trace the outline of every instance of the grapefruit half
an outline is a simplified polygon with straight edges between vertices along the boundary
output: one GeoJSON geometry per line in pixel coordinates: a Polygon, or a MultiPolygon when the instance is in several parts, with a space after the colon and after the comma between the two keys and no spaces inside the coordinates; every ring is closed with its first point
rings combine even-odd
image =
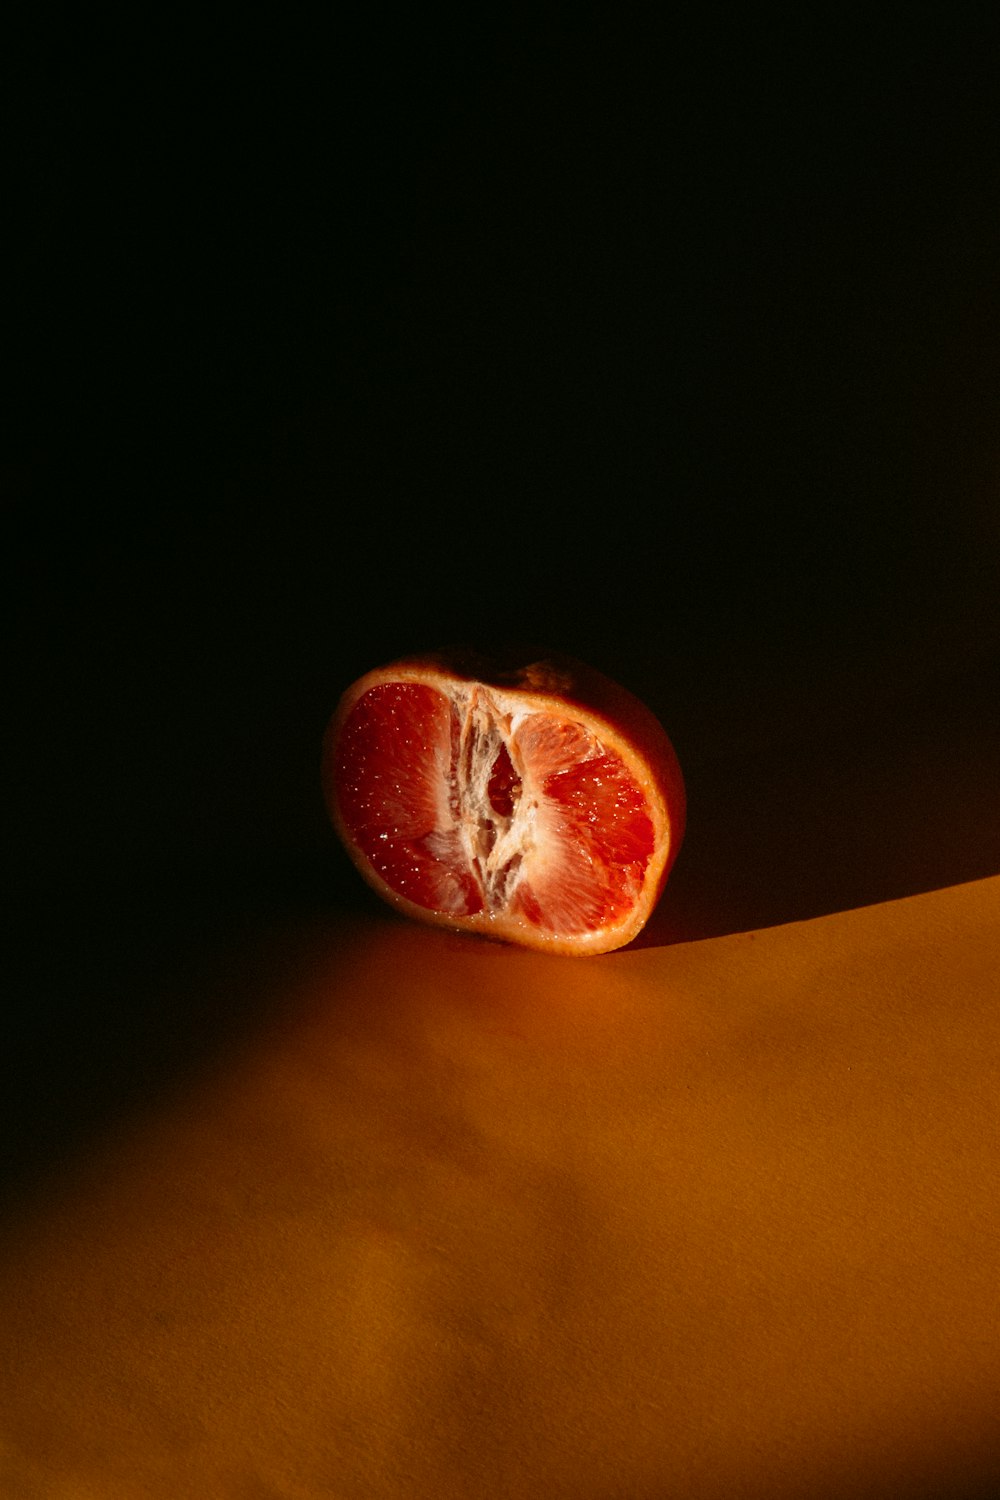
{"type": "Polygon", "coordinates": [[[553,655],[490,659],[467,649],[404,659],[367,673],[345,691],[326,731],[323,754],[323,787],[333,826],[362,877],[390,905],[410,918],[559,954],[582,955],[608,952],[633,940],[651,915],[682,841],[685,817],[685,786],[674,749],[659,721],[633,694],[594,669],[569,657],[553,655]]]}

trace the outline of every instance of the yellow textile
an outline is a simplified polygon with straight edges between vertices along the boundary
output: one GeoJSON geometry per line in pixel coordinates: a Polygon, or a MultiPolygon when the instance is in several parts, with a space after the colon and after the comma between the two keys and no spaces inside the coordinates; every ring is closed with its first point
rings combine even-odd
{"type": "Polygon", "coordinates": [[[204,1001],[264,987],[262,1019],[194,1076],[129,1116],[17,1210],[0,1242],[0,1494],[7,1500],[455,1500],[920,1495],[984,1483],[1000,1436],[1000,877],[783,927],[575,962],[530,954],[373,917],[283,927],[204,974],[204,1001]]]}

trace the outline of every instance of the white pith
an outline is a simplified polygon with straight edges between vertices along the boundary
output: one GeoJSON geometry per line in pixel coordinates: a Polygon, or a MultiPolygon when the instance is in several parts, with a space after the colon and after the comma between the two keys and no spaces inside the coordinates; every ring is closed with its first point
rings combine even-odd
{"type": "Polygon", "coordinates": [[[544,803],[518,748],[518,727],[528,715],[523,708],[513,707],[508,711],[481,684],[458,685],[448,694],[460,724],[458,754],[452,781],[452,764],[442,768],[439,789],[437,828],[427,843],[432,849],[439,840],[443,849],[458,837],[489,914],[507,911],[518,884],[536,871],[544,858],[546,814],[544,803]],[[495,810],[489,798],[489,784],[500,750],[505,747],[519,785],[513,788],[513,806],[509,815],[495,810]]]}

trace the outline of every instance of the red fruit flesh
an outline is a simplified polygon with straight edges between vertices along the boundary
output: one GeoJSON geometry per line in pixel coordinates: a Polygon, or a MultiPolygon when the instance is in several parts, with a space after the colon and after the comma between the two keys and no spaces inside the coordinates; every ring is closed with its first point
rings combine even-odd
{"type": "Polygon", "coordinates": [[[419,905],[462,916],[483,909],[482,896],[472,874],[459,831],[460,800],[455,767],[460,747],[458,729],[447,698],[429,686],[410,683],[384,683],[369,690],[355,706],[342,731],[335,790],[343,822],[376,873],[390,889],[419,905]]]}
{"type": "Polygon", "coordinates": [[[357,699],[341,726],[332,789],[343,831],[379,881],[405,901],[447,918],[510,917],[541,931],[569,937],[620,924],[636,904],[657,841],[646,795],[620,754],[567,714],[565,703],[555,712],[502,709],[484,684],[468,683],[448,695],[423,682],[389,681],[373,685],[357,699]]]}

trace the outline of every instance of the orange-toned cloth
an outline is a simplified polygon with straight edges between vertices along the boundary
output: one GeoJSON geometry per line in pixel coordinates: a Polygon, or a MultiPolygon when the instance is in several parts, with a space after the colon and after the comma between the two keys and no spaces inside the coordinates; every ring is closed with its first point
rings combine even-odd
{"type": "Polygon", "coordinates": [[[790,926],[577,962],[521,952],[375,918],[279,930],[204,979],[206,1007],[225,983],[269,988],[264,1016],[237,1045],[118,1125],[9,1219],[0,1247],[0,1494],[7,1500],[558,1500],[966,1494],[985,1490],[1000,1434],[1000,877],[790,926]]]}

